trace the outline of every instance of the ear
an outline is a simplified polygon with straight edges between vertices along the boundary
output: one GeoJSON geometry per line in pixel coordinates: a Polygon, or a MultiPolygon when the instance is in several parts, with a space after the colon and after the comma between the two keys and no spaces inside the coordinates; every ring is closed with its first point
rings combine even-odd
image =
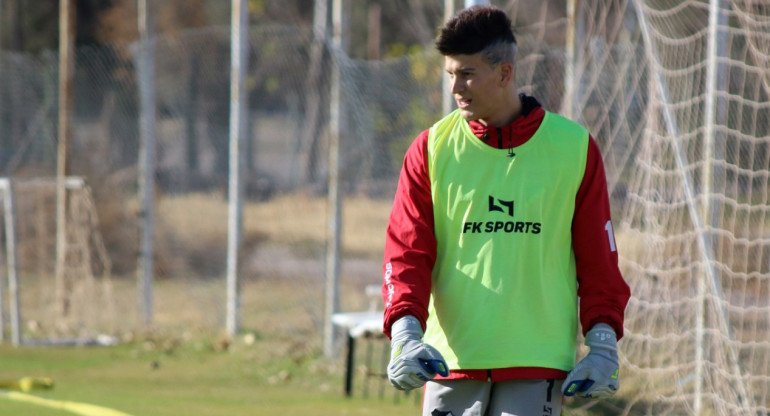
{"type": "Polygon", "coordinates": [[[500,85],[503,87],[507,86],[514,81],[514,68],[512,63],[508,62],[503,62],[499,64],[500,74],[500,85]]]}

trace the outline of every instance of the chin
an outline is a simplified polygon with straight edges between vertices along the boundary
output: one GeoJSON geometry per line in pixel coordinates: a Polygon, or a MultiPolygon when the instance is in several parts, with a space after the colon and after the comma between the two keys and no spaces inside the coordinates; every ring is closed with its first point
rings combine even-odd
{"type": "Polygon", "coordinates": [[[475,112],[471,111],[462,109],[460,111],[461,115],[465,120],[470,121],[476,120],[477,118],[474,113],[475,112]]]}

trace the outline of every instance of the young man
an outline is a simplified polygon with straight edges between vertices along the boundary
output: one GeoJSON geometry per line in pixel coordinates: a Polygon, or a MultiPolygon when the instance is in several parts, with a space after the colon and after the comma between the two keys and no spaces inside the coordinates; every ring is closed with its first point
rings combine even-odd
{"type": "Polygon", "coordinates": [[[624,313],[630,292],[618,268],[604,168],[598,147],[584,127],[544,110],[534,98],[516,93],[515,82],[516,43],[509,18],[500,9],[477,5],[462,11],[442,28],[435,45],[443,55],[457,109],[418,136],[406,153],[387,230],[384,263],[384,331],[391,339],[392,352],[387,375],[397,389],[408,390],[426,385],[422,415],[508,415],[527,416],[560,415],[562,394],[596,398],[610,397],[618,387],[617,339],[622,337],[624,313]],[[591,352],[574,366],[578,319],[591,352]]]}

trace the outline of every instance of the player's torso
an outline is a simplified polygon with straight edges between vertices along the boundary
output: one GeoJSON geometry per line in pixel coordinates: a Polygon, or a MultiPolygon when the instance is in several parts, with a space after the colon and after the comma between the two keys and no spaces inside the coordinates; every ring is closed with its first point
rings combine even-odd
{"type": "Polygon", "coordinates": [[[571,249],[571,223],[576,193],[583,175],[588,138],[584,129],[548,112],[540,128],[530,140],[513,150],[516,156],[508,157],[508,149],[497,149],[486,145],[473,135],[463,120],[442,120],[432,130],[428,140],[429,172],[431,180],[437,250],[437,259],[433,275],[431,311],[426,338],[440,345],[455,368],[491,368],[517,366],[567,367],[572,364],[574,350],[547,346],[553,341],[567,345],[574,344],[576,293],[574,256],[571,249]],[[537,333],[526,346],[521,344],[521,335],[537,333]],[[532,315],[537,319],[521,319],[532,315]],[[500,343],[508,346],[500,351],[500,343]]]}

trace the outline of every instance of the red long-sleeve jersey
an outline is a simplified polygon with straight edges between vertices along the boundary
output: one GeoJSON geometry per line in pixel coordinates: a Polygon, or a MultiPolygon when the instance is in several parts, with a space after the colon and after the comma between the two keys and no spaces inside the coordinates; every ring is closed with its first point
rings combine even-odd
{"type": "MultiPolygon", "coordinates": [[[[412,315],[418,318],[425,328],[431,291],[431,274],[436,258],[437,245],[434,233],[434,219],[427,156],[428,129],[419,135],[406,152],[386,233],[383,292],[385,306],[383,331],[389,336],[392,323],[402,316],[412,315]]],[[[585,172],[575,200],[575,209],[572,224],[572,244],[576,259],[580,322],[584,334],[596,323],[606,323],[613,327],[620,340],[623,334],[624,311],[630,295],[630,291],[619,270],[617,252],[614,248],[607,183],[600,151],[594,139],[589,137],[585,172]]],[[[474,121],[469,122],[471,129],[479,139],[496,148],[513,149],[529,140],[542,123],[545,111],[534,98],[521,95],[523,111],[511,124],[503,127],[488,127],[474,121]]],[[[567,373],[550,369],[520,368],[516,369],[492,369],[476,374],[475,370],[456,371],[450,378],[496,379],[531,378],[563,378],[567,373]]]]}

